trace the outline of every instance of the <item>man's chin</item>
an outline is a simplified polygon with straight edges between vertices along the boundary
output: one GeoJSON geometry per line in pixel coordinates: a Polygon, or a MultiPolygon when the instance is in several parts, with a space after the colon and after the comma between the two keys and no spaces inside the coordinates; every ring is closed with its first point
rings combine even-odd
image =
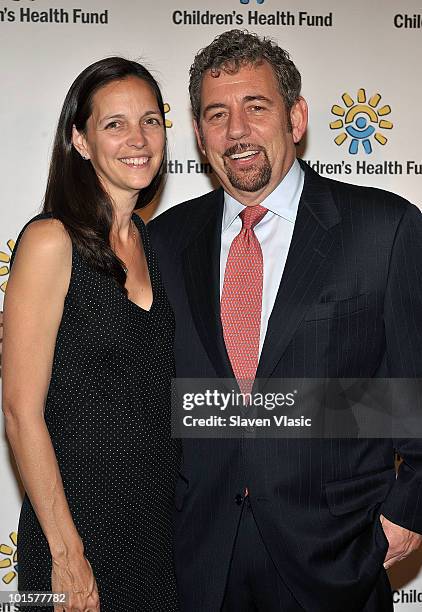
{"type": "Polygon", "coordinates": [[[261,169],[260,172],[249,177],[245,176],[238,175],[228,174],[228,178],[232,187],[237,190],[246,192],[251,193],[260,191],[266,187],[270,181],[271,175],[266,173],[265,169],[261,169]]]}

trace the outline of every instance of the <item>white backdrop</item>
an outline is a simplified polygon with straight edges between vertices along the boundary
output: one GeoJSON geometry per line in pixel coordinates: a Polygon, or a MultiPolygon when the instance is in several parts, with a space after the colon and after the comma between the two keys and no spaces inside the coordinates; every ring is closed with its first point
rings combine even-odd
{"type": "MultiPolygon", "coordinates": [[[[87,65],[105,56],[116,54],[139,60],[150,68],[160,83],[168,106],[170,163],[167,184],[157,211],[153,206],[145,211],[146,218],[186,199],[210,190],[211,180],[207,166],[201,165],[193,136],[187,91],[188,70],[195,52],[219,33],[233,27],[247,28],[275,39],[290,52],[303,77],[303,94],[310,105],[310,126],[301,156],[323,174],[341,180],[380,187],[393,191],[422,207],[422,165],[419,107],[422,96],[421,63],[422,6],[419,0],[408,0],[399,3],[394,0],[356,0],[352,3],[338,0],[301,0],[300,5],[293,0],[86,0],[79,4],[70,0],[0,0],[0,129],[3,151],[0,167],[1,203],[0,245],[0,301],[7,281],[10,251],[21,227],[41,206],[53,136],[61,104],[73,79],[87,65]]],[[[8,449],[1,433],[0,438],[0,589],[16,589],[15,535],[21,497],[12,468],[8,449]]],[[[399,612],[418,610],[422,603],[422,554],[390,572],[399,612]]],[[[34,275],[40,273],[34,260],[34,275]]]]}

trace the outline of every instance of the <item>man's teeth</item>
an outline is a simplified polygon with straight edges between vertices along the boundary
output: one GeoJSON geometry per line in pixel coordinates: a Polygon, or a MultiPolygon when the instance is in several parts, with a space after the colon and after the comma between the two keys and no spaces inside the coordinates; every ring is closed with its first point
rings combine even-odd
{"type": "Polygon", "coordinates": [[[235,154],[230,156],[231,159],[241,159],[245,158],[250,157],[258,153],[258,151],[246,151],[246,152],[235,154]]]}
{"type": "Polygon", "coordinates": [[[143,157],[139,158],[124,158],[120,159],[120,161],[127,165],[134,166],[140,166],[146,164],[148,160],[148,157],[143,157]]]}

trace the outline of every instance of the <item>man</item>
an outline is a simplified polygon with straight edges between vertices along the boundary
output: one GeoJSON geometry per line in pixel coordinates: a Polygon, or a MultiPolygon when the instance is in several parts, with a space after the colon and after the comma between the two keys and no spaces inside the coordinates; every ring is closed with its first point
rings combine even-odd
{"type": "MultiPolygon", "coordinates": [[[[168,210],[150,224],[152,240],[159,257],[163,279],[176,316],[176,360],[178,377],[202,378],[385,377],[413,377],[422,376],[422,224],[420,211],[399,197],[378,190],[339,183],[320,177],[295,157],[295,144],[301,140],[307,126],[307,106],[300,94],[301,77],[285,51],[268,40],[237,30],[223,33],[197,55],[191,69],[190,90],[197,141],[222,185],[220,189],[168,210]]],[[[183,612],[305,611],[310,612],[386,612],[393,607],[385,567],[408,555],[421,542],[422,524],[422,443],[418,440],[317,440],[257,439],[246,438],[227,440],[183,440],[184,460],[176,490],[175,561],[183,612]],[[396,479],[394,465],[395,449],[403,459],[396,479]]]]}

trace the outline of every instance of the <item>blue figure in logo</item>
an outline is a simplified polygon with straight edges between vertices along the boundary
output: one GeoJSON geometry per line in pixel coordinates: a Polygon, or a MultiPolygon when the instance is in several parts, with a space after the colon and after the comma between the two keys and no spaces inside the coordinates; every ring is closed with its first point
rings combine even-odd
{"type": "MultiPolygon", "coordinates": [[[[245,5],[248,4],[249,4],[250,0],[240,0],[240,3],[245,5]]],[[[265,0],[256,0],[257,4],[261,5],[262,4],[263,4],[265,0]]]]}
{"type": "Polygon", "coordinates": [[[364,149],[367,154],[372,153],[372,147],[369,139],[375,131],[374,127],[370,125],[365,117],[361,116],[356,119],[355,125],[346,126],[346,131],[352,138],[349,148],[349,153],[353,154],[357,154],[359,146],[359,142],[361,142],[364,149]]]}

